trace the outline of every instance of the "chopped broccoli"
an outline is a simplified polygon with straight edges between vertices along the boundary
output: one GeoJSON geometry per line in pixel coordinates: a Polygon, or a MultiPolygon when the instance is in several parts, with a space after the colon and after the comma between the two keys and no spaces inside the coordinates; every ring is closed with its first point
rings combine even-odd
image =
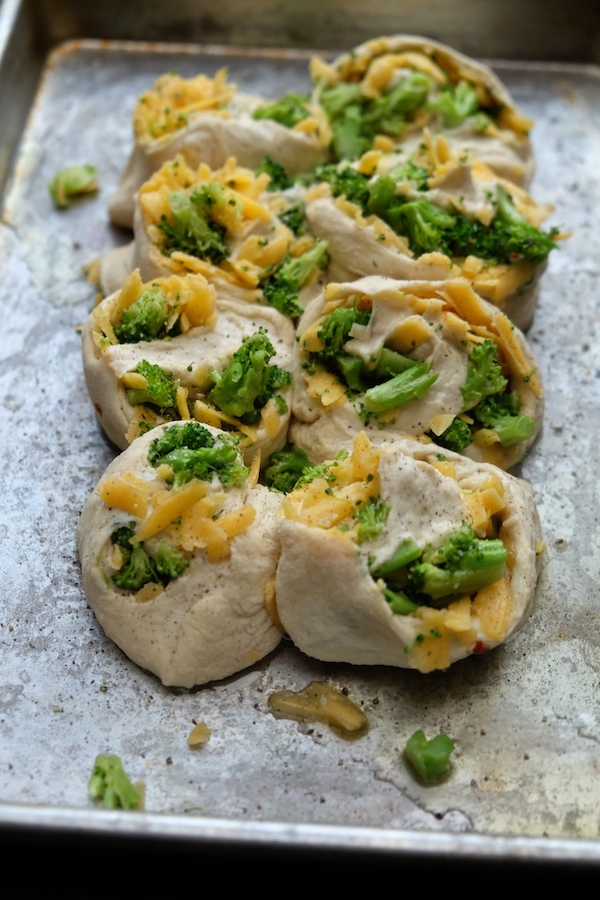
{"type": "Polygon", "coordinates": [[[525,217],[517,210],[510,195],[502,185],[497,185],[497,212],[492,224],[498,243],[502,245],[502,254],[504,259],[521,258],[537,264],[543,262],[547,257],[550,251],[557,246],[553,239],[556,233],[553,229],[549,235],[529,223],[525,217]]]}
{"type": "Polygon", "coordinates": [[[175,489],[193,478],[210,481],[216,476],[224,487],[239,486],[245,482],[249,469],[242,464],[237,440],[229,434],[222,433],[215,437],[203,426],[196,422],[187,422],[183,424],[176,424],[167,429],[165,433],[151,443],[148,454],[148,460],[154,468],[162,464],[170,466],[173,472],[172,484],[175,489]]]}
{"type": "Polygon", "coordinates": [[[418,166],[410,160],[407,161],[394,168],[388,175],[395,183],[401,182],[406,180],[413,183],[418,191],[422,191],[427,190],[430,174],[425,168],[418,166]]]}
{"type": "Polygon", "coordinates": [[[372,573],[374,578],[387,578],[393,575],[411,563],[419,559],[422,554],[421,550],[413,539],[407,538],[400,543],[390,558],[390,559],[379,565],[372,573]]]}
{"type": "Polygon", "coordinates": [[[126,774],[119,756],[99,754],[95,760],[92,774],[88,782],[88,790],[91,797],[96,801],[101,800],[103,808],[110,809],[118,808],[127,809],[138,809],[141,804],[141,795],[135,788],[126,774]]]}
{"type": "Polygon", "coordinates": [[[169,306],[166,296],[163,291],[157,288],[144,291],[123,313],[120,322],[114,325],[114,332],[120,343],[136,343],[142,341],[151,341],[159,337],[169,315],[169,306]]]}
{"type": "Polygon", "coordinates": [[[503,447],[511,446],[532,436],[535,430],[535,422],[529,416],[519,415],[520,401],[517,393],[505,393],[489,396],[479,402],[472,411],[473,415],[486,427],[496,432],[503,447]]]}
{"type": "Polygon", "coordinates": [[[408,572],[408,580],[417,593],[428,595],[427,604],[434,603],[441,600],[447,601],[450,597],[474,592],[499,580],[504,572],[508,552],[500,539],[477,539],[470,524],[464,522],[460,530],[451,534],[437,550],[427,549],[423,554],[422,561],[411,566],[408,572]]]}
{"type": "Polygon", "coordinates": [[[123,561],[120,570],[112,576],[113,582],[119,587],[125,590],[138,590],[146,584],[152,582],[166,585],[181,574],[188,565],[188,561],[176,551],[171,546],[165,538],[160,543],[151,557],[143,543],[133,543],[135,532],[135,522],[128,525],[121,526],[114,530],[111,536],[112,543],[120,547],[123,561]]]}
{"type": "Polygon", "coordinates": [[[275,121],[291,129],[305,119],[309,117],[310,111],[307,106],[310,98],[307,96],[294,93],[289,93],[279,99],[270,103],[262,104],[253,111],[252,115],[253,119],[262,120],[266,119],[275,121]]]}
{"type": "Polygon", "coordinates": [[[56,174],[48,186],[53,202],[57,208],[65,208],[71,205],[74,199],[81,194],[91,193],[98,190],[98,173],[96,167],[89,165],[75,165],[61,170],[56,174]]]}
{"type": "Polygon", "coordinates": [[[394,591],[385,586],[382,592],[392,612],[396,615],[410,615],[418,609],[418,605],[412,601],[401,591],[394,591]]]}
{"type": "Polygon", "coordinates": [[[278,218],[297,235],[300,236],[308,232],[308,228],[305,221],[305,208],[302,202],[292,203],[286,210],[278,214],[278,218]]]}
{"type": "Polygon", "coordinates": [[[473,435],[471,429],[467,423],[459,417],[455,417],[453,421],[447,429],[437,436],[430,432],[429,436],[440,446],[459,453],[473,442],[473,435]]]}
{"type": "Polygon", "coordinates": [[[468,117],[479,111],[479,102],[475,88],[467,82],[461,81],[454,85],[448,85],[441,90],[438,97],[426,106],[429,111],[437,112],[441,115],[444,128],[456,128],[468,117]]]}
{"type": "Polygon", "coordinates": [[[391,507],[388,502],[374,498],[370,498],[368,502],[359,508],[354,517],[358,523],[357,536],[357,542],[360,544],[367,540],[375,540],[382,531],[390,512],[391,507]]]}
{"type": "Polygon", "coordinates": [[[146,388],[133,388],[127,390],[127,396],[131,405],[150,405],[157,408],[163,416],[170,418],[178,414],[176,408],[176,396],[179,382],[173,380],[172,374],[164,370],[160,366],[152,364],[145,360],[141,360],[137,365],[134,371],[144,376],[147,383],[146,388]]]}
{"type": "Polygon", "coordinates": [[[461,388],[464,410],[470,409],[477,404],[484,398],[494,394],[500,394],[505,391],[508,383],[507,379],[503,376],[501,367],[497,361],[498,349],[495,343],[489,338],[474,347],[469,356],[467,363],[467,377],[465,383],[461,388]]]}
{"type": "Polygon", "coordinates": [[[389,91],[374,99],[370,99],[364,96],[359,85],[341,84],[322,89],[320,99],[330,122],[333,134],[332,149],[337,160],[357,158],[370,148],[376,135],[382,133],[393,137],[402,134],[408,118],[425,104],[431,84],[429,78],[421,73],[412,73],[407,75],[389,91]]]}
{"type": "Polygon", "coordinates": [[[344,345],[349,338],[352,327],[356,324],[367,325],[371,316],[371,309],[359,310],[354,307],[339,307],[324,319],[318,331],[318,337],[325,346],[315,354],[320,361],[335,359],[338,355],[344,351],[344,345]]]}
{"type": "Polygon", "coordinates": [[[131,548],[127,562],[112,577],[114,584],[121,589],[137,591],[146,584],[150,582],[161,583],[153,561],[144,548],[142,544],[134,544],[131,548]]]}
{"type": "Polygon", "coordinates": [[[293,179],[289,176],[283,165],[275,161],[268,156],[265,157],[257,168],[257,174],[266,173],[270,179],[267,190],[272,191],[282,191],[292,187],[294,183],[293,179]]]}
{"type": "Polygon", "coordinates": [[[276,353],[264,328],[260,328],[256,333],[244,339],[239,349],[235,351],[224,373],[211,373],[216,382],[208,395],[211,401],[224,412],[241,419],[248,425],[259,420],[261,410],[269,399],[281,388],[291,384],[291,375],[276,365],[269,365],[270,360],[276,353]]]}
{"type": "Polygon", "coordinates": [[[168,198],[170,213],[170,221],[164,214],[157,226],[165,235],[163,251],[168,255],[177,250],[203,259],[207,259],[218,265],[231,254],[225,242],[226,229],[212,220],[211,209],[214,203],[225,203],[222,187],[212,181],[189,195],[181,191],[172,192],[168,198]]]}
{"type": "Polygon", "coordinates": [[[328,258],[327,249],[328,243],[323,240],[317,240],[307,252],[298,257],[292,257],[288,254],[274,272],[270,274],[261,285],[265,299],[280,312],[291,317],[299,316],[303,311],[298,302],[298,292],[317,268],[323,268],[327,263],[328,258]]]}
{"type": "Polygon", "coordinates": [[[374,386],[365,392],[363,400],[365,411],[370,414],[378,414],[388,411],[413,399],[421,398],[429,389],[438,378],[438,374],[430,371],[432,366],[428,363],[418,363],[390,379],[374,386]]]}
{"type": "Polygon", "coordinates": [[[153,558],[156,570],[162,582],[166,583],[179,577],[189,565],[189,561],[177,551],[172,546],[166,539],[162,539],[158,544],[154,553],[153,558]]]}
{"type": "Polygon", "coordinates": [[[394,210],[395,218],[390,223],[397,231],[400,226],[404,228],[408,238],[411,250],[419,255],[424,253],[438,251],[452,255],[451,241],[448,234],[455,225],[456,217],[451,215],[427,200],[417,200],[403,204],[394,210]]]}
{"type": "Polygon", "coordinates": [[[288,444],[285,448],[272,454],[269,466],[265,469],[264,474],[267,483],[272,490],[288,493],[294,489],[304,470],[310,467],[310,461],[304,450],[288,444]]]}
{"type": "Polygon", "coordinates": [[[369,178],[351,166],[346,165],[342,167],[332,164],[316,167],[315,176],[318,181],[326,182],[330,187],[334,196],[345,196],[348,201],[355,203],[364,211],[369,201],[370,194],[369,183],[369,178]]]}
{"type": "Polygon", "coordinates": [[[454,741],[442,732],[428,741],[422,730],[417,730],[409,739],[405,746],[405,756],[420,777],[425,783],[436,782],[447,774],[450,764],[450,757],[454,747],[454,741]]]}

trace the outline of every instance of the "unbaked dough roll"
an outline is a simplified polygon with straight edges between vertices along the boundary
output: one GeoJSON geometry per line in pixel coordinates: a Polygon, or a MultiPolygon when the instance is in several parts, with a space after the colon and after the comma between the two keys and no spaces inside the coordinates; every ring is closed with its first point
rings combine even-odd
{"type": "Polygon", "coordinates": [[[109,214],[113,224],[129,228],[133,226],[135,192],[162,164],[181,153],[192,168],[203,162],[213,168],[221,167],[230,156],[236,157],[242,165],[255,169],[266,155],[280,163],[292,174],[307,171],[326,160],[328,130],[320,108],[309,102],[296,104],[289,114],[291,119],[289,127],[275,118],[263,118],[272,102],[260,97],[237,92],[235,85],[227,82],[225,70],[220,70],[213,79],[201,74],[188,80],[172,73],[161,75],[152,87],[141,95],[136,104],[133,115],[134,145],[117,189],[110,199],[109,214]]]}
{"type": "Polygon", "coordinates": [[[316,86],[313,98],[325,108],[333,134],[332,143],[337,159],[355,159],[373,146],[383,149],[401,148],[408,154],[419,146],[425,130],[443,135],[455,154],[468,160],[481,159],[502,176],[522,185],[528,185],[533,173],[533,159],[529,133],[533,123],[521,114],[506,87],[490,68],[441,43],[419,36],[399,34],[371,40],[340,56],[331,63],[315,58],[311,64],[311,73],[316,86]]]}
{"type": "Polygon", "coordinates": [[[446,282],[400,281],[372,276],[353,282],[329,285],[307,308],[298,325],[294,354],[291,440],[315,462],[331,458],[340,447],[348,447],[363,428],[376,444],[405,435],[432,441],[479,461],[490,462],[508,470],[519,462],[538,435],[543,417],[543,388],[537,362],[522,333],[497,309],[479,297],[464,278],[446,282]]]}
{"type": "Polygon", "coordinates": [[[327,241],[330,257],[329,280],[346,281],[366,275],[385,275],[399,279],[445,280],[457,276],[468,278],[480,295],[502,310],[523,331],[532,323],[538,295],[540,277],[546,267],[548,255],[556,246],[554,231],[544,232],[540,226],[553,210],[549,204],[539,204],[523,188],[501,177],[482,161],[467,162],[451,152],[444,137],[422,142],[419,151],[406,160],[399,154],[367,153],[355,164],[321,167],[317,172],[325,179],[307,191],[306,216],[313,233],[327,241]]]}
{"type": "Polygon", "coordinates": [[[276,647],[282,635],[273,618],[274,578],[279,551],[275,531],[275,514],[280,502],[276,495],[256,482],[257,469],[247,470],[232,438],[223,432],[191,422],[164,425],[138,439],[111,463],[84,506],[78,527],[78,544],[84,590],[89,604],[107,635],[137,664],[155,674],[166,685],[188,688],[232,675],[257,662],[276,647]]]}
{"type": "Polygon", "coordinates": [[[286,223],[286,215],[298,202],[300,188],[292,187],[289,191],[269,190],[272,176],[239,166],[234,158],[229,158],[221,168],[213,169],[203,162],[197,167],[190,167],[181,155],[162,165],[140,188],[136,196],[133,242],[111,251],[100,260],[100,287],[105,297],[122,286],[124,276],[138,268],[144,281],[167,275],[201,274],[218,288],[220,296],[248,302],[270,304],[289,317],[297,317],[307,303],[318,291],[323,279],[322,269],[327,263],[326,243],[306,233],[298,235],[286,223]]]}
{"type": "Polygon", "coordinates": [[[104,299],[91,313],[83,329],[82,342],[83,365],[87,388],[99,422],[109,439],[122,450],[143,432],[168,420],[192,418],[230,431],[240,437],[240,447],[248,462],[260,450],[262,464],[286,443],[291,401],[291,362],[295,331],[289,319],[269,307],[232,300],[218,300],[215,290],[201,275],[173,276],[143,283],[137,269],[126,281],[121,290],[104,299]]]}
{"type": "Polygon", "coordinates": [[[311,480],[309,475],[284,499],[278,529],[282,548],[276,576],[277,607],[282,626],[301,651],[319,660],[366,665],[383,665],[416,669],[424,673],[448,668],[452,663],[470,655],[483,653],[509,639],[525,621],[532,607],[543,544],[531,485],[490,465],[479,464],[453,453],[440,454],[439,448],[406,439],[375,447],[362,432],[348,455],[341,454],[311,480]]]}

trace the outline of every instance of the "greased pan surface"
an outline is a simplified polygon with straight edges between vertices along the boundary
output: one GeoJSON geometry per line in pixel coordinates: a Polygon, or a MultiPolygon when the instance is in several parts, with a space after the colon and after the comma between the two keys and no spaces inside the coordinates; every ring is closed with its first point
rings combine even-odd
{"type": "Polygon", "coordinates": [[[596,859],[600,715],[597,706],[600,643],[596,635],[599,557],[596,553],[600,416],[597,282],[600,191],[594,167],[600,155],[599,72],[589,67],[504,64],[496,68],[527,115],[537,121],[532,137],[538,164],[533,187],[540,201],[557,204],[552,223],[574,233],[553,256],[544,277],[535,322],[527,335],[543,370],[547,406],[544,433],[521,470],[534,487],[547,548],[533,616],[511,642],[488,655],[459,662],[447,672],[432,675],[316,663],[286,644],[242,675],[189,692],[167,689],[127,660],[103,634],[84,600],[74,540],[82,503],[115,454],[98,432],[84,386],[78,330],[94,302],[94,290],[81,274],[82,266],[130,237],[109,227],[106,208],[131,144],[130,115],[135,97],[160,73],[174,67],[185,76],[227,65],[234,82],[274,96],[307,85],[308,54],[94,43],[64,45],[49,59],[19,149],[0,231],[0,302],[3,324],[0,372],[2,399],[0,521],[2,548],[0,808],[3,823],[103,830],[107,820],[87,797],[87,781],[97,752],[118,753],[131,777],[146,781],[146,812],[138,816],[113,814],[117,829],[183,838],[327,845],[470,855],[500,854],[587,860],[596,859]],[[273,719],[267,705],[271,690],[301,688],[314,678],[344,689],[365,710],[371,727],[362,739],[347,745],[325,726],[273,719]],[[449,781],[426,789],[413,780],[402,760],[403,743],[419,727],[429,735],[445,730],[457,743],[449,781]],[[62,213],[53,209],[45,186],[62,165],[90,162],[100,170],[101,191],[62,213]],[[185,740],[195,722],[205,720],[213,734],[205,748],[193,753],[185,740]]]}

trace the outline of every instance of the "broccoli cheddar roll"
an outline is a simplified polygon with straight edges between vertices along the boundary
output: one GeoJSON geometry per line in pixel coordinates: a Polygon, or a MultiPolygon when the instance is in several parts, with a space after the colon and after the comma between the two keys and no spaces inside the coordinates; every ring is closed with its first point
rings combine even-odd
{"type": "Polygon", "coordinates": [[[314,99],[325,109],[332,134],[333,156],[339,160],[354,160],[373,147],[389,150],[400,148],[409,153],[419,146],[426,129],[433,134],[443,134],[454,153],[468,160],[481,159],[502,176],[522,185],[528,184],[533,174],[532,149],[528,134],[533,124],[521,114],[505,86],[488,67],[440,43],[419,36],[395,35],[368,41],[329,63],[315,57],[311,64],[311,72],[315,85],[314,99]]]}
{"type": "Polygon", "coordinates": [[[422,142],[418,153],[405,160],[399,155],[368,151],[355,166],[347,163],[320,167],[316,175],[322,180],[307,191],[306,217],[314,234],[327,241],[331,261],[328,272],[331,280],[345,280],[378,273],[395,278],[441,280],[459,276],[469,280],[480,295],[501,309],[522,331],[530,326],[535,311],[540,275],[544,271],[549,253],[556,247],[554,230],[545,232],[539,227],[552,210],[550,206],[538,204],[524,189],[500,177],[481,161],[467,162],[451,153],[444,138],[422,142]]]}
{"type": "Polygon", "coordinates": [[[102,628],[133,662],[157,675],[164,684],[188,688],[231,675],[258,661],[276,647],[282,635],[272,618],[275,573],[278,551],[274,525],[279,499],[256,481],[257,467],[246,469],[234,439],[222,431],[193,422],[164,425],[138,439],[111,463],[84,506],[78,528],[78,544],[85,595],[102,628]]]}
{"type": "Polygon", "coordinates": [[[399,281],[373,276],[344,284],[328,284],[322,295],[311,303],[299,322],[294,353],[291,440],[315,462],[330,458],[342,447],[349,447],[357,433],[365,428],[371,441],[378,444],[405,435],[430,441],[474,459],[509,469],[520,461],[539,433],[543,412],[543,389],[537,363],[522,333],[498,310],[480,298],[464,278],[442,282],[399,281]]]}
{"type": "Polygon", "coordinates": [[[299,237],[287,223],[287,214],[295,205],[295,195],[270,189],[276,167],[272,163],[267,171],[253,171],[239,166],[234,158],[229,158],[221,168],[213,170],[203,162],[197,169],[190,167],[181,156],[166,163],[140,187],[136,200],[133,242],[108,253],[100,262],[101,290],[106,296],[119,288],[126,274],[138,267],[144,280],[170,275],[200,274],[219,289],[220,296],[272,306],[290,317],[298,317],[306,303],[318,290],[320,271],[326,262],[326,242],[306,233],[299,237]]]}
{"type": "Polygon", "coordinates": [[[306,171],[325,161],[327,153],[327,123],[319,107],[292,95],[274,103],[255,96],[239,93],[235,85],[228,82],[225,70],[221,70],[212,78],[201,74],[187,80],[174,73],[166,73],[158,78],[154,85],[139,97],[133,113],[134,146],[118,187],[109,202],[109,215],[114,224],[129,228],[133,226],[135,191],[163,164],[180,153],[193,168],[203,162],[214,168],[223,165],[228,157],[235,156],[243,165],[255,168],[267,154],[293,173],[306,171]]]}
{"type": "Polygon", "coordinates": [[[249,462],[259,450],[264,462],[286,442],[291,400],[291,357],[295,334],[289,320],[272,308],[230,300],[218,301],[215,290],[201,275],[171,276],[142,284],[138,269],[126,281],[122,289],[101,302],[90,315],[82,333],[83,366],[88,392],[103,431],[122,450],[142,433],[168,420],[193,419],[230,431],[240,438],[240,448],[249,462]]]}
{"type": "Polygon", "coordinates": [[[307,473],[283,502],[278,528],[282,548],[275,583],[279,618],[289,637],[307,655],[326,661],[414,668],[424,673],[447,668],[459,659],[486,651],[509,639],[528,617],[534,598],[542,544],[539,520],[531,487],[525,482],[488,465],[406,439],[374,447],[363,432],[357,436],[350,453],[340,452],[334,460],[307,473]]]}

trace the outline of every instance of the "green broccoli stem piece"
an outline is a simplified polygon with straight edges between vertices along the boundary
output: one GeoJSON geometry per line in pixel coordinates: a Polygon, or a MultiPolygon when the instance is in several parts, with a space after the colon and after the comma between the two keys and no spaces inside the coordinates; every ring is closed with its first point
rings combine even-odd
{"type": "Polygon", "coordinates": [[[454,742],[443,732],[428,741],[422,730],[417,730],[408,740],[405,746],[405,756],[422,780],[426,783],[439,780],[448,772],[451,754],[454,748],[454,742]]]}
{"type": "Polygon", "coordinates": [[[422,551],[413,539],[409,538],[400,543],[390,558],[390,559],[378,566],[372,573],[374,578],[385,578],[395,573],[402,568],[417,560],[421,556],[422,551]]]}
{"type": "Polygon", "coordinates": [[[382,592],[392,612],[397,615],[411,615],[419,608],[417,604],[411,601],[403,592],[393,591],[386,586],[382,592]]]}
{"type": "Polygon", "coordinates": [[[425,552],[422,561],[410,567],[408,574],[409,584],[419,593],[427,595],[434,603],[456,595],[470,594],[500,580],[504,573],[508,552],[500,539],[477,539],[474,535],[472,527],[465,523],[459,531],[451,534],[438,550],[425,552]]]}
{"type": "Polygon", "coordinates": [[[367,413],[378,414],[391,410],[413,399],[422,398],[437,379],[438,374],[430,371],[431,366],[427,363],[420,363],[386,381],[367,390],[363,397],[364,408],[367,413]]]}
{"type": "Polygon", "coordinates": [[[103,808],[110,809],[120,808],[125,809],[138,809],[142,800],[139,793],[134,787],[124,770],[121,760],[118,756],[99,754],[95,760],[92,774],[88,782],[88,791],[93,800],[101,800],[103,808]]]}
{"type": "Polygon", "coordinates": [[[412,359],[386,347],[382,347],[373,370],[374,374],[382,377],[399,374],[406,370],[414,367],[419,364],[417,360],[412,359]]]}

